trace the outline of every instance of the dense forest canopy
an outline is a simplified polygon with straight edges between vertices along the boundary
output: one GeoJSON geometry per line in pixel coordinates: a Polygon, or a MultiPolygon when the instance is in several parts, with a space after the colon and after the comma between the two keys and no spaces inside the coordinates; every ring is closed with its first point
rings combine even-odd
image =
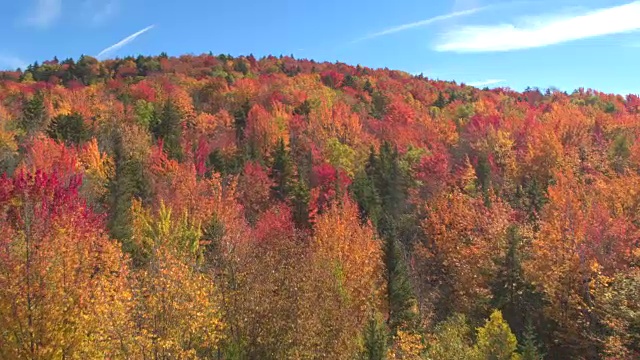
{"type": "Polygon", "coordinates": [[[290,57],[162,56],[99,61],[91,57],[36,63],[23,70],[0,72],[0,241],[0,359],[626,359],[640,358],[640,97],[614,95],[581,89],[569,94],[554,90],[480,89],[396,71],[294,59],[290,57]]]}

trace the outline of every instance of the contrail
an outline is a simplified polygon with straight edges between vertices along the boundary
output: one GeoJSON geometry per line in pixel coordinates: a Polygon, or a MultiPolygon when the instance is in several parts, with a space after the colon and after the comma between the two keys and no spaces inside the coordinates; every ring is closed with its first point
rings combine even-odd
{"type": "Polygon", "coordinates": [[[447,14],[437,16],[427,19],[415,22],[405,24],[389,28],[379,32],[374,33],[358,39],[351,42],[354,43],[375,38],[382,36],[391,34],[407,30],[418,27],[426,26],[437,22],[447,20],[458,17],[470,15],[486,9],[486,5],[485,7],[481,7],[467,10],[454,12],[447,14]]]}
{"type": "Polygon", "coordinates": [[[108,53],[118,49],[128,44],[134,40],[141,35],[155,27],[155,25],[151,25],[125,38],[119,42],[106,48],[99,53],[96,57],[100,58],[102,56],[108,53]]]}

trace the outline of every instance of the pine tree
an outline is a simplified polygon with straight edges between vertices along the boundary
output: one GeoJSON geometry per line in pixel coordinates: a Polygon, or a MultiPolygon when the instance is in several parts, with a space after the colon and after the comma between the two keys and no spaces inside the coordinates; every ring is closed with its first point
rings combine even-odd
{"type": "Polygon", "coordinates": [[[509,228],[507,234],[508,246],[507,250],[502,259],[497,260],[499,269],[492,285],[492,306],[501,310],[505,318],[511,326],[515,333],[519,336],[525,332],[525,322],[527,318],[540,313],[543,305],[541,296],[536,292],[534,287],[525,279],[524,272],[522,266],[522,244],[523,240],[517,227],[514,226],[509,228]]]}
{"type": "Polygon", "coordinates": [[[39,91],[27,101],[23,110],[23,115],[19,124],[20,128],[28,135],[31,135],[41,129],[45,122],[46,112],[43,93],[39,91]]]}
{"type": "Polygon", "coordinates": [[[536,339],[536,335],[530,323],[526,328],[526,329],[523,335],[522,342],[520,348],[521,360],[543,360],[544,356],[540,351],[540,347],[536,339]]]}
{"type": "Polygon", "coordinates": [[[293,164],[290,155],[282,138],[280,138],[278,144],[272,154],[272,163],[270,176],[276,184],[272,188],[276,198],[282,201],[286,200],[291,190],[291,182],[294,172],[293,164]]]}
{"type": "Polygon", "coordinates": [[[292,199],[292,216],[297,228],[302,229],[308,229],[310,226],[309,210],[310,194],[310,190],[306,181],[300,175],[298,180],[292,187],[291,195],[292,199]]]}
{"type": "Polygon", "coordinates": [[[367,175],[365,171],[360,171],[355,176],[352,184],[351,185],[351,190],[353,197],[357,202],[360,210],[360,217],[363,222],[369,219],[374,226],[378,226],[380,219],[382,210],[381,207],[381,201],[376,188],[372,179],[367,175]]]}
{"type": "Polygon", "coordinates": [[[183,155],[180,141],[182,132],[181,121],[181,115],[179,110],[174,103],[170,101],[166,101],[154,126],[152,131],[156,139],[162,140],[164,149],[168,156],[172,159],[181,160],[183,155]]]}
{"type": "Polygon", "coordinates": [[[401,327],[413,328],[417,317],[416,300],[405,261],[402,244],[400,240],[403,229],[400,222],[406,208],[406,182],[399,163],[398,149],[393,149],[390,143],[384,141],[378,155],[372,148],[365,169],[368,180],[362,182],[366,185],[367,181],[373,185],[371,189],[361,188],[360,201],[361,207],[368,211],[370,216],[374,214],[378,231],[385,244],[384,260],[387,271],[386,275],[389,306],[389,326],[394,334],[401,327]]]}
{"type": "Polygon", "coordinates": [[[247,99],[234,113],[234,125],[236,132],[236,140],[239,146],[244,141],[245,137],[245,131],[247,124],[247,119],[249,112],[251,108],[251,105],[247,99]]]}
{"type": "Polygon", "coordinates": [[[372,314],[370,317],[364,332],[364,350],[362,356],[362,360],[385,360],[387,352],[387,331],[380,317],[372,314]]]}
{"type": "Polygon", "coordinates": [[[389,314],[388,323],[394,335],[399,328],[414,328],[416,325],[417,315],[417,305],[412,286],[408,275],[408,271],[402,250],[398,241],[392,236],[385,239],[385,251],[384,258],[387,271],[386,277],[389,307],[389,314]]]}
{"type": "Polygon", "coordinates": [[[114,144],[114,154],[115,168],[114,177],[110,179],[108,204],[109,202],[108,226],[111,236],[123,242],[124,249],[128,251],[129,242],[132,233],[131,208],[134,197],[138,198],[145,199],[149,196],[149,185],[146,180],[144,172],[144,164],[139,160],[127,155],[122,140],[122,135],[116,132],[114,144]]]}
{"type": "Polygon", "coordinates": [[[400,166],[398,152],[389,142],[384,142],[381,147],[379,155],[376,155],[373,148],[366,166],[366,173],[371,179],[379,196],[382,209],[378,230],[383,237],[395,230],[406,207],[406,193],[407,191],[405,177],[400,166]]]}
{"type": "Polygon", "coordinates": [[[439,92],[438,95],[437,100],[432,105],[441,109],[445,107],[446,107],[447,103],[448,103],[442,92],[439,92]]]}
{"type": "Polygon", "coordinates": [[[67,115],[61,115],[54,117],[49,125],[47,132],[50,137],[61,142],[77,145],[89,140],[90,136],[89,131],[86,127],[82,115],[75,113],[67,115]]]}

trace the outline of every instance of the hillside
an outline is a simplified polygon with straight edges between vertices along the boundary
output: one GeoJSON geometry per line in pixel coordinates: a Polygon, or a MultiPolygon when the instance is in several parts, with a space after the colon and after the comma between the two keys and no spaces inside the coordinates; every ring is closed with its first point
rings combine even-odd
{"type": "Polygon", "coordinates": [[[161,56],[98,61],[90,57],[48,61],[17,72],[0,72],[0,174],[0,305],[0,359],[190,359],[541,359],[595,359],[637,359],[640,355],[640,118],[640,98],[580,89],[572,93],[481,89],[390,70],[273,57],[189,56],[161,56]]]}

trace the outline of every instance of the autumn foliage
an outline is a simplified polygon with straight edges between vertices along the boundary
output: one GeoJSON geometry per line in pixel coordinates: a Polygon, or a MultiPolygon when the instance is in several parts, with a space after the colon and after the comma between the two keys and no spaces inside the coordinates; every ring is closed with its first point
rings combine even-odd
{"type": "Polygon", "coordinates": [[[0,75],[0,359],[634,359],[640,358],[640,140],[640,101],[637,95],[622,96],[579,89],[570,94],[554,90],[517,92],[504,88],[486,90],[397,71],[281,57],[210,55],[171,57],[165,55],[100,61],[90,57],[50,61],[0,75]]]}

